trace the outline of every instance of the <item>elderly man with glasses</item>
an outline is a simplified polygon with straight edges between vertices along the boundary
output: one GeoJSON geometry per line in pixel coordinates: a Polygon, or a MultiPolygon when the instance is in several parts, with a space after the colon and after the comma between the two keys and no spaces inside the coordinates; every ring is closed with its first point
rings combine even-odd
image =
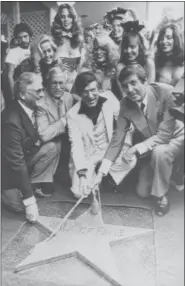
{"type": "Polygon", "coordinates": [[[66,114],[68,110],[72,107],[73,103],[73,96],[68,92],[66,91],[67,73],[61,69],[60,66],[56,66],[50,69],[49,74],[48,86],[46,88],[45,96],[43,100],[37,105],[36,113],[36,117],[38,132],[40,140],[44,143],[53,141],[58,142],[61,152],[59,164],[57,171],[57,174],[60,174],[60,183],[62,178],[67,182],[66,178],[69,177],[66,166],[68,166],[69,154],[70,145],[68,139],[66,125],[66,114]],[[61,168],[65,165],[65,169],[61,168]],[[61,176],[61,173],[66,176],[61,176]]]}
{"type": "Polygon", "coordinates": [[[15,84],[15,101],[9,109],[5,109],[2,114],[2,181],[2,203],[11,210],[17,212],[25,210],[26,216],[27,219],[32,222],[36,220],[38,215],[38,209],[35,197],[34,196],[34,188],[40,184],[45,185],[53,181],[53,175],[55,172],[58,162],[59,153],[60,149],[57,142],[42,143],[38,137],[36,127],[35,112],[36,104],[43,99],[44,95],[41,78],[40,76],[29,72],[24,72],[19,78],[15,84]]]}

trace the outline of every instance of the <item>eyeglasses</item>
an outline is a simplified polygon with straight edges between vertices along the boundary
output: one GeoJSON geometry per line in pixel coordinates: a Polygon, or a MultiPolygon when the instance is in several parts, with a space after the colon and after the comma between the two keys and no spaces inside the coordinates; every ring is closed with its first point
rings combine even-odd
{"type": "Polygon", "coordinates": [[[56,87],[57,86],[59,85],[61,88],[64,84],[64,82],[59,82],[53,81],[55,82],[51,82],[51,85],[56,87]]]}
{"type": "Polygon", "coordinates": [[[33,89],[28,89],[31,91],[35,92],[38,97],[44,90],[42,89],[35,90],[33,89]]]}

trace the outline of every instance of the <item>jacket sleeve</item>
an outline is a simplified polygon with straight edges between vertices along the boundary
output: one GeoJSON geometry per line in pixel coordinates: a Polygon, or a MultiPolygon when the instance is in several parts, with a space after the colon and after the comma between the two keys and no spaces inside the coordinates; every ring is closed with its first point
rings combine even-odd
{"type": "Polygon", "coordinates": [[[116,126],[116,128],[113,133],[112,139],[111,141],[104,157],[112,162],[114,162],[118,156],[121,151],[125,137],[130,125],[130,123],[127,118],[124,117],[124,110],[122,106],[121,106],[117,121],[116,126]]]}
{"type": "Polygon", "coordinates": [[[170,107],[174,106],[174,105],[171,92],[169,90],[163,101],[163,110],[161,114],[158,115],[162,118],[158,118],[159,125],[158,126],[156,134],[147,139],[141,143],[145,144],[149,150],[153,150],[157,145],[164,144],[168,144],[171,139],[172,139],[175,128],[175,122],[174,118],[170,115],[169,110],[170,107]]]}
{"type": "Polygon", "coordinates": [[[36,115],[36,120],[38,133],[39,137],[42,142],[47,142],[53,139],[59,135],[65,132],[66,120],[65,115],[59,120],[53,123],[50,123],[46,110],[40,106],[37,106],[36,115]]]}
{"type": "Polygon", "coordinates": [[[17,126],[11,123],[7,123],[5,127],[6,131],[3,135],[3,140],[4,142],[2,151],[7,163],[8,163],[9,167],[16,175],[18,179],[19,184],[18,188],[19,187],[23,195],[23,199],[25,199],[29,198],[33,196],[32,188],[30,182],[29,174],[27,168],[24,156],[24,153],[22,145],[22,137],[21,132],[17,126]]]}
{"type": "Polygon", "coordinates": [[[75,119],[70,115],[69,114],[67,120],[68,124],[68,128],[69,138],[71,145],[71,153],[74,164],[77,171],[77,172],[83,169],[88,169],[88,168],[85,156],[83,139],[82,138],[82,133],[75,119]]]}

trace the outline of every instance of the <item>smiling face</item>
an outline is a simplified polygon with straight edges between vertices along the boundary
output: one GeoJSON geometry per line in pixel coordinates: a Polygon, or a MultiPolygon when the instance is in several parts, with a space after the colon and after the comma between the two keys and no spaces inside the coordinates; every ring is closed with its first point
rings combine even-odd
{"type": "Polygon", "coordinates": [[[161,39],[160,44],[162,51],[166,54],[171,54],[173,50],[174,44],[173,34],[173,30],[171,28],[167,28],[164,33],[164,34],[161,39]]]}
{"type": "Polygon", "coordinates": [[[135,35],[129,35],[128,39],[127,40],[127,44],[124,49],[124,53],[126,57],[127,61],[132,62],[136,60],[139,54],[139,48],[138,37],[135,35]]]}
{"type": "Polygon", "coordinates": [[[120,82],[123,90],[124,96],[125,96],[129,98],[134,102],[142,102],[145,96],[146,92],[146,83],[144,83],[139,79],[137,75],[133,74],[124,79],[120,82]]]}
{"type": "Polygon", "coordinates": [[[49,41],[45,41],[47,42],[43,42],[40,46],[42,51],[43,59],[46,64],[51,64],[53,59],[54,52],[49,41]]]}
{"type": "Polygon", "coordinates": [[[112,32],[116,40],[117,39],[118,39],[122,37],[123,33],[123,27],[121,25],[122,21],[118,19],[114,19],[112,23],[112,32]]]}
{"type": "Polygon", "coordinates": [[[50,88],[49,86],[51,97],[52,95],[55,99],[59,99],[63,96],[65,89],[66,79],[64,74],[60,73],[56,74],[51,75],[50,82],[50,88]]]}
{"type": "Polygon", "coordinates": [[[83,92],[81,93],[81,97],[85,104],[89,107],[95,107],[97,104],[99,96],[98,85],[96,81],[94,81],[90,83],[85,87],[83,92]]]}
{"type": "Polygon", "coordinates": [[[107,52],[96,40],[94,43],[94,50],[95,58],[98,63],[101,63],[106,61],[108,56],[107,53],[107,52]]]}
{"type": "Polygon", "coordinates": [[[60,16],[63,29],[66,31],[70,31],[72,29],[73,23],[73,18],[68,9],[67,8],[63,8],[65,9],[62,9],[60,16]]]}

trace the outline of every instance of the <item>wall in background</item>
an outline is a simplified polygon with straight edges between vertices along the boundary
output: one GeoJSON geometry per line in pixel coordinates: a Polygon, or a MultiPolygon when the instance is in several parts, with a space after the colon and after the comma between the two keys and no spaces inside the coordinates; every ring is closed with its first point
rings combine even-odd
{"type": "Polygon", "coordinates": [[[159,22],[162,16],[162,15],[166,14],[170,15],[173,19],[177,19],[181,17],[184,17],[184,2],[169,2],[171,1],[165,2],[150,2],[152,1],[148,2],[148,12],[147,19],[149,23],[149,27],[154,29],[159,22]]]}
{"type": "Polygon", "coordinates": [[[75,8],[79,16],[83,15],[87,15],[87,17],[82,19],[82,22],[84,26],[89,25],[93,23],[102,21],[103,17],[107,11],[109,11],[116,7],[131,8],[133,8],[137,13],[140,19],[145,20],[146,20],[147,6],[147,2],[122,2],[124,1],[116,2],[109,2],[107,1],[103,2],[99,2],[101,1],[95,2],[86,1],[84,2],[77,2],[74,4],[74,8],[75,8]]]}

